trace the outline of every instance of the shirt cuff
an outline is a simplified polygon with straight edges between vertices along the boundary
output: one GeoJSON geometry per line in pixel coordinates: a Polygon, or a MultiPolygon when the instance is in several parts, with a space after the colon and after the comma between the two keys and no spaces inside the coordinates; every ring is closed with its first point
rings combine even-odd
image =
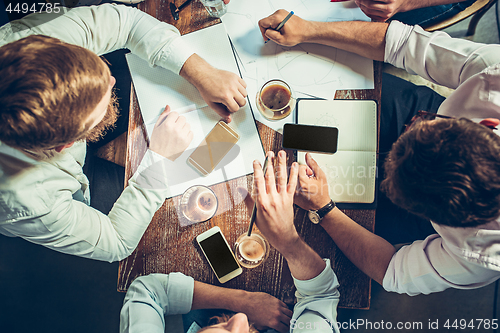
{"type": "Polygon", "coordinates": [[[167,291],[168,299],[168,303],[169,315],[181,314],[185,314],[191,311],[193,298],[194,288],[194,280],[193,278],[177,272],[178,273],[171,273],[167,276],[169,276],[168,281],[164,280],[163,279],[162,283],[167,291]]]}
{"type": "Polygon", "coordinates": [[[324,259],[326,265],[324,269],[320,274],[313,278],[308,280],[299,280],[294,277],[293,278],[298,293],[303,296],[312,295],[316,295],[322,293],[326,289],[331,287],[334,280],[335,280],[334,284],[338,287],[338,282],[334,273],[331,267],[329,259],[324,259]]]}
{"type": "Polygon", "coordinates": [[[409,37],[413,30],[415,26],[410,26],[394,20],[390,24],[386,33],[386,43],[385,48],[384,61],[391,64],[396,67],[404,69],[404,60],[406,45],[408,41],[409,37]]]}
{"type": "Polygon", "coordinates": [[[184,41],[183,41],[181,37],[178,37],[173,40],[163,52],[163,53],[157,64],[177,74],[179,74],[184,64],[190,56],[195,53],[191,47],[184,41]]]}
{"type": "Polygon", "coordinates": [[[168,183],[167,178],[169,165],[173,163],[173,162],[159,154],[156,153],[149,149],[148,149],[135,173],[132,178],[138,185],[145,189],[164,190],[168,188],[168,183]]]}

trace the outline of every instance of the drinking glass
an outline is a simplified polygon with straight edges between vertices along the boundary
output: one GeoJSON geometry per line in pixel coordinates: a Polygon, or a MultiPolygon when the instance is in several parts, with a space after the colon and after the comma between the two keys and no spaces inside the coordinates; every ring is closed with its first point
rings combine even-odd
{"type": "Polygon", "coordinates": [[[218,207],[218,201],[214,192],[208,187],[201,185],[196,185],[187,189],[183,194],[180,201],[179,210],[183,216],[188,220],[186,221],[181,220],[181,226],[185,226],[196,223],[207,221],[215,215],[218,207]]]}
{"type": "Polygon", "coordinates": [[[254,268],[258,266],[264,262],[267,258],[269,254],[270,246],[267,240],[260,233],[254,232],[249,236],[245,233],[238,237],[235,244],[235,251],[234,251],[236,258],[240,264],[242,266],[246,268],[254,268]]]}
{"type": "Polygon", "coordinates": [[[284,118],[291,114],[295,100],[293,96],[290,86],[284,81],[277,79],[273,79],[264,84],[257,94],[256,99],[257,108],[266,119],[273,120],[279,120],[284,118]]]}
{"type": "Polygon", "coordinates": [[[203,5],[208,12],[210,16],[218,18],[222,17],[227,11],[226,4],[222,1],[224,0],[200,0],[203,5]]]}

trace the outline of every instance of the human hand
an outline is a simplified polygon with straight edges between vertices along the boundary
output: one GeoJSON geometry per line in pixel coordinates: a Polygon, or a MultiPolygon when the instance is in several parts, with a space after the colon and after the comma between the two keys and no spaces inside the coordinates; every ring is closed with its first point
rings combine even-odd
{"type": "Polygon", "coordinates": [[[189,145],[193,138],[193,134],[188,123],[187,123],[185,118],[176,112],[172,112],[168,105],[158,119],[154,127],[150,142],[150,149],[155,152],[173,161],[182,154],[189,145]]]}
{"type": "Polygon", "coordinates": [[[294,46],[305,41],[308,32],[309,32],[312,22],[304,20],[293,14],[283,27],[278,31],[275,30],[278,26],[285,18],[290,13],[285,10],[281,9],[273,14],[259,21],[258,24],[265,42],[266,40],[272,40],[278,44],[285,46],[294,46]]]}
{"type": "Polygon", "coordinates": [[[245,81],[235,74],[231,72],[215,68],[194,53],[185,63],[179,74],[184,77],[196,87],[207,104],[211,108],[217,113],[228,123],[231,121],[231,114],[239,110],[239,108],[245,105],[247,94],[245,81]]]}
{"type": "Polygon", "coordinates": [[[330,202],[329,190],[326,175],[309,153],[306,153],[306,161],[307,165],[301,165],[299,168],[298,183],[297,190],[294,203],[306,210],[317,210],[323,207],[330,202]]]}
{"type": "Polygon", "coordinates": [[[384,22],[399,12],[404,12],[410,10],[421,7],[408,0],[355,0],[355,2],[360,9],[370,18],[375,21],[379,21],[384,22]]]}
{"type": "Polygon", "coordinates": [[[293,222],[294,218],[293,199],[297,182],[298,168],[298,164],[293,162],[289,179],[287,184],[286,152],[280,151],[278,155],[277,184],[272,161],[274,156],[273,152],[268,152],[268,166],[265,176],[259,162],[255,160],[253,165],[254,171],[254,181],[253,200],[248,194],[245,198],[245,202],[250,212],[253,208],[254,198],[256,203],[257,213],[255,222],[259,229],[269,242],[273,246],[282,254],[286,257],[289,251],[289,247],[294,245],[299,238],[293,222]]]}
{"type": "Polygon", "coordinates": [[[277,330],[279,332],[289,332],[290,319],[294,313],[287,307],[285,303],[274,297],[266,293],[260,292],[247,292],[244,299],[241,303],[241,309],[237,312],[242,312],[247,315],[249,322],[253,323],[256,328],[260,330],[268,329],[269,328],[277,330]]]}

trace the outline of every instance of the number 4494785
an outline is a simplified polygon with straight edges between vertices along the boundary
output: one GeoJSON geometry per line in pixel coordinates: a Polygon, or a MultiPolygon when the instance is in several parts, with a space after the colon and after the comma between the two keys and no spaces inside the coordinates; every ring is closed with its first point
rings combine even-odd
{"type": "Polygon", "coordinates": [[[487,329],[485,330],[494,329],[498,329],[498,319],[473,319],[469,321],[462,319],[458,320],[458,319],[453,320],[447,319],[443,326],[443,327],[447,329],[464,329],[468,328],[473,329],[487,329]]]}
{"type": "Polygon", "coordinates": [[[42,2],[44,3],[35,3],[31,4],[25,3],[14,3],[16,4],[9,3],[6,8],[6,12],[13,13],[11,12],[22,13],[40,13],[44,12],[49,13],[59,13],[61,10],[60,3],[48,3],[42,2]]]}

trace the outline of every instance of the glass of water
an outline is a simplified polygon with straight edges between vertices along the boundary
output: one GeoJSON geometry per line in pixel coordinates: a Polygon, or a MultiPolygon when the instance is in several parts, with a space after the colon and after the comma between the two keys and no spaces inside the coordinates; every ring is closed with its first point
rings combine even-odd
{"type": "Polygon", "coordinates": [[[210,16],[214,17],[219,18],[225,14],[227,10],[226,5],[223,1],[224,0],[200,0],[208,12],[210,16]]]}

